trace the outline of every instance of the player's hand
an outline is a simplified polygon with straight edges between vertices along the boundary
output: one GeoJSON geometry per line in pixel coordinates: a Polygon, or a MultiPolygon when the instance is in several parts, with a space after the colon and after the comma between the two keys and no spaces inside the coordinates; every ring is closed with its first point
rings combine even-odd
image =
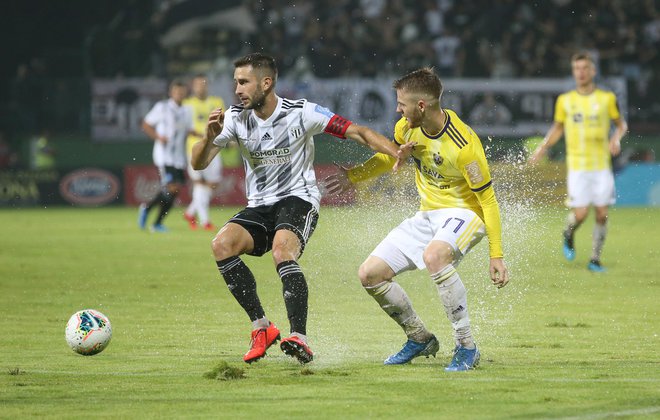
{"type": "Polygon", "coordinates": [[[324,192],[331,195],[340,194],[345,192],[352,188],[352,184],[348,178],[347,171],[349,169],[336,163],[335,164],[338,169],[336,173],[329,176],[324,179],[321,183],[321,187],[324,192]]]}
{"type": "Polygon", "coordinates": [[[222,131],[224,123],[224,112],[222,108],[218,108],[210,113],[206,129],[206,137],[207,141],[211,141],[217,137],[222,131]]]}
{"type": "Polygon", "coordinates": [[[538,164],[543,158],[545,155],[545,150],[541,148],[537,148],[534,152],[529,158],[528,160],[528,164],[533,166],[538,164]]]}
{"type": "Polygon", "coordinates": [[[500,288],[504,287],[509,281],[509,276],[507,268],[505,263],[502,258],[490,258],[490,277],[494,285],[500,288]]]}
{"type": "Polygon", "coordinates": [[[156,141],[161,142],[159,143],[166,144],[168,142],[168,138],[165,136],[159,135],[156,139],[156,141]]]}
{"type": "Polygon", "coordinates": [[[398,172],[399,168],[403,166],[411,155],[414,148],[417,144],[416,142],[409,142],[400,146],[397,152],[397,160],[393,167],[393,172],[398,172]]]}
{"type": "Polygon", "coordinates": [[[617,156],[620,154],[621,150],[621,146],[620,141],[616,140],[617,141],[610,141],[609,144],[609,149],[612,156],[617,156]]]}

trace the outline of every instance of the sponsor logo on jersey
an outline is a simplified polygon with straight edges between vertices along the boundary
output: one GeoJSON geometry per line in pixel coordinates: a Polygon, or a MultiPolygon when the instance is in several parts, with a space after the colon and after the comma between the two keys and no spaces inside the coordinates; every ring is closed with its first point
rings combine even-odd
{"type": "Polygon", "coordinates": [[[315,108],[315,112],[322,114],[330,118],[334,116],[334,113],[332,112],[328,109],[317,104],[315,108]]]}
{"type": "Polygon", "coordinates": [[[261,138],[261,140],[262,142],[272,140],[272,136],[267,132],[261,138]]]}
{"type": "Polygon", "coordinates": [[[484,181],[484,177],[478,164],[476,161],[472,161],[465,166],[468,176],[472,184],[478,184],[484,181]]]}
{"type": "Polygon", "coordinates": [[[283,148],[265,150],[251,151],[250,154],[254,167],[260,166],[273,165],[279,165],[287,163],[291,161],[291,156],[290,149],[287,147],[283,148]]]}
{"type": "Polygon", "coordinates": [[[436,179],[443,179],[444,177],[437,171],[422,164],[421,169],[424,174],[436,179]]]}

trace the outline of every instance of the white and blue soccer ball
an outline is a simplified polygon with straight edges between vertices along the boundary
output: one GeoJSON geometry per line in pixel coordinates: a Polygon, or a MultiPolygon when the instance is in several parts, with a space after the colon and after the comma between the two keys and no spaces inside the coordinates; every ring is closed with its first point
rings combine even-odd
{"type": "Polygon", "coordinates": [[[93,355],[101,352],[107,347],[112,337],[112,329],[110,321],[105,315],[98,311],[91,309],[86,309],[77,312],[71,316],[66,326],[65,335],[66,340],[70,347],[77,353],[84,355],[93,355]]]}

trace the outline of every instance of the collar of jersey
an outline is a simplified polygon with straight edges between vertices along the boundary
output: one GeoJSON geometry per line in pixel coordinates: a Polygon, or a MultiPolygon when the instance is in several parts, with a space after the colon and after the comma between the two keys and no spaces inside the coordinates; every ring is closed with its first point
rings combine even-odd
{"type": "Polygon", "coordinates": [[[427,138],[432,139],[437,139],[441,137],[443,135],[447,128],[450,122],[450,117],[448,113],[443,109],[443,113],[445,114],[446,118],[445,124],[439,133],[435,135],[431,135],[426,132],[423,127],[419,126],[422,132],[427,138]]]}
{"type": "Polygon", "coordinates": [[[283,102],[282,98],[276,95],[277,99],[277,103],[276,107],[273,112],[267,119],[263,120],[256,115],[257,114],[253,112],[254,117],[260,125],[262,125],[266,124],[272,120],[275,116],[279,114],[283,102]]]}

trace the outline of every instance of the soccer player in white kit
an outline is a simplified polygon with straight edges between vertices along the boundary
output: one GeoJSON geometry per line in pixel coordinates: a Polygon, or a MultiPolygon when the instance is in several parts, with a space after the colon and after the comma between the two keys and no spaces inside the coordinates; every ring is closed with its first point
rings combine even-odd
{"type": "Polygon", "coordinates": [[[283,285],[283,295],[290,325],[290,336],[283,339],[280,346],[282,351],[304,363],[312,362],[313,354],[307,342],[308,287],[303,273],[297,261],[317,224],[320,196],[313,166],[314,150],[313,135],[324,132],[340,138],[349,138],[397,160],[398,147],[385,137],[366,127],[357,125],[321,106],[303,99],[291,100],[276,96],[274,89],[278,77],[274,58],[260,53],[252,53],[235,61],[234,81],[241,104],[230,107],[227,111],[217,110],[210,115],[205,138],[194,146],[191,164],[196,169],[203,169],[222,147],[233,141],[237,142],[241,152],[246,173],[246,190],[248,206],[230,219],[221,229],[212,241],[212,247],[218,268],[233,295],[252,321],[251,345],[243,360],[249,364],[264,356],[268,348],[280,338],[280,331],[266,316],[258,298],[254,276],[240,258],[242,254],[260,256],[271,250],[274,263],[283,285]]]}
{"type": "Polygon", "coordinates": [[[194,133],[192,116],[189,108],[184,107],[182,103],[187,93],[187,86],[181,80],[174,80],[169,87],[169,99],[157,102],[145,117],[142,123],[142,130],[154,141],[153,154],[153,161],[159,172],[161,181],[161,190],[149,203],[140,205],[138,217],[138,224],[141,229],[145,229],[148,215],[152,208],[159,206],[160,210],[157,218],[151,227],[152,232],[167,232],[168,230],[162,222],[173,205],[176,197],[185,181],[185,176],[184,172],[187,166],[185,146],[186,139],[189,134],[194,133]]]}
{"type": "Polygon", "coordinates": [[[612,170],[611,157],[619,154],[621,150],[620,141],[627,131],[627,124],[620,113],[615,95],[611,92],[598,89],[594,81],[596,70],[593,60],[588,53],[577,53],[571,59],[572,71],[576,84],[576,88],[559,96],[556,101],[554,123],[539,146],[530,158],[530,163],[534,164],[543,158],[551,147],[556,144],[565,132],[568,176],[567,180],[568,198],[567,203],[570,208],[566,227],[563,233],[564,239],[563,250],[565,258],[569,261],[575,260],[574,233],[587,217],[590,205],[595,207],[596,221],[593,232],[592,253],[587,268],[593,272],[605,272],[600,259],[607,231],[608,207],[615,203],[615,184],[612,170]],[[616,126],[610,136],[612,122],[616,126]]]}

